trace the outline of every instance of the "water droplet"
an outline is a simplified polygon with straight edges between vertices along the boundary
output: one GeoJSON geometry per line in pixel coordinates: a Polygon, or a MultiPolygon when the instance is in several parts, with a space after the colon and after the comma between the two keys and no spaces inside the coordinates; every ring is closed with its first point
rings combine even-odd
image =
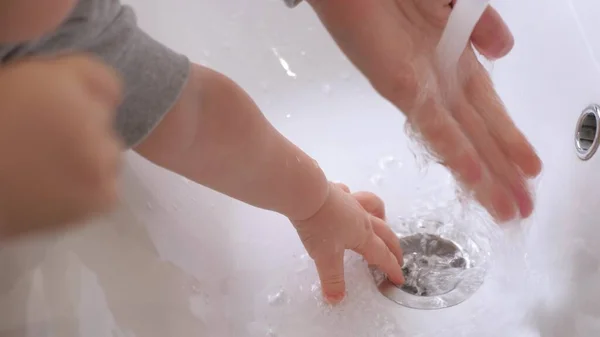
{"type": "Polygon", "coordinates": [[[308,53],[304,50],[303,50],[300,52],[301,56],[306,56],[307,54],[308,53]]]}
{"type": "Polygon", "coordinates": [[[330,94],[332,89],[330,84],[326,83],[322,85],[322,92],[325,94],[330,94]]]}
{"type": "Polygon", "coordinates": [[[319,168],[320,167],[317,161],[313,159],[313,164],[315,168],[319,168]]]}
{"type": "Polygon", "coordinates": [[[286,114],[286,118],[289,119],[293,116],[290,114],[286,114]]]}
{"type": "Polygon", "coordinates": [[[273,294],[268,296],[267,300],[270,305],[278,305],[289,302],[289,300],[284,290],[280,289],[279,291],[273,294]]]}
{"type": "Polygon", "coordinates": [[[272,47],[271,49],[276,57],[278,58],[279,62],[282,67],[286,72],[286,73],[289,77],[296,78],[297,76],[297,74],[291,70],[289,63],[281,56],[280,55],[277,49],[278,48],[272,47]]]}
{"type": "Polygon", "coordinates": [[[340,74],[340,78],[345,81],[347,81],[351,78],[351,74],[350,73],[345,71],[340,74]]]}
{"type": "Polygon", "coordinates": [[[149,202],[148,201],[146,205],[149,210],[152,210],[153,209],[153,205],[149,202]]]}
{"type": "Polygon", "coordinates": [[[271,328],[269,328],[266,334],[266,337],[276,337],[278,336],[275,331],[271,328]]]}
{"type": "Polygon", "coordinates": [[[379,160],[379,164],[380,169],[385,170],[389,169],[396,161],[395,157],[390,155],[384,157],[379,160]]]}
{"type": "Polygon", "coordinates": [[[301,161],[299,157],[297,156],[296,155],[296,159],[299,164],[301,161]]]}
{"type": "Polygon", "coordinates": [[[172,206],[173,210],[178,211],[180,207],[180,206],[174,203],[170,206],[172,206]]]}
{"type": "Polygon", "coordinates": [[[370,179],[371,183],[377,186],[380,186],[382,182],[383,178],[384,177],[380,174],[374,174],[370,179]]]}
{"type": "Polygon", "coordinates": [[[203,54],[205,57],[209,57],[211,56],[211,52],[208,50],[203,50],[203,54]]]}

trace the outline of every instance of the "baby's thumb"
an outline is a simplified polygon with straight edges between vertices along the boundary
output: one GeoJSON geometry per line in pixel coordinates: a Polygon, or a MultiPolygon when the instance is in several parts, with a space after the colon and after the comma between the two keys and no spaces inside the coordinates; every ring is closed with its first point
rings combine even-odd
{"type": "Polygon", "coordinates": [[[326,301],[331,304],[336,304],[343,300],[345,296],[344,262],[344,252],[342,249],[341,253],[337,253],[329,257],[315,259],[316,266],[320,279],[323,295],[326,301]]]}

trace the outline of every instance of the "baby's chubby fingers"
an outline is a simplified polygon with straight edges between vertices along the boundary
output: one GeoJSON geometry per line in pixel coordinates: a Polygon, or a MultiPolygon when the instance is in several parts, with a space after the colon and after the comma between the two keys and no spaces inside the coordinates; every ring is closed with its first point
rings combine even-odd
{"type": "Polygon", "coordinates": [[[354,251],[362,255],[369,264],[376,266],[387,275],[391,281],[397,284],[403,284],[405,280],[403,274],[401,267],[396,257],[381,238],[373,232],[362,245],[354,249],[354,251]]]}
{"type": "Polygon", "coordinates": [[[388,225],[381,219],[373,216],[371,219],[372,227],[375,234],[385,243],[387,247],[392,253],[396,258],[401,267],[403,263],[403,252],[398,237],[388,225]]]}
{"type": "Polygon", "coordinates": [[[74,54],[55,58],[48,61],[48,63],[54,65],[59,72],[70,72],[78,79],[89,95],[96,99],[100,103],[110,110],[114,112],[122,100],[122,95],[123,83],[116,70],[106,65],[99,59],[94,56],[85,54],[74,54]]]}
{"type": "Polygon", "coordinates": [[[344,299],[346,291],[345,287],[344,268],[344,250],[327,256],[324,255],[314,259],[317,271],[319,275],[323,295],[326,301],[331,304],[336,304],[340,302],[344,299]]]}
{"type": "Polygon", "coordinates": [[[373,216],[380,219],[385,219],[385,205],[382,199],[376,195],[370,192],[360,191],[362,192],[357,192],[352,195],[359,203],[363,208],[366,211],[373,216]]]}
{"type": "MultiPolygon", "coordinates": [[[[370,192],[361,191],[351,194],[359,203],[365,211],[374,216],[381,219],[385,219],[385,205],[382,199],[376,195],[370,192]]],[[[350,190],[348,186],[342,183],[335,183],[335,187],[336,186],[345,192],[350,194],[350,190]]]]}
{"type": "Polygon", "coordinates": [[[347,193],[350,193],[350,189],[347,185],[342,183],[336,183],[338,182],[334,183],[334,185],[342,190],[347,193]]]}

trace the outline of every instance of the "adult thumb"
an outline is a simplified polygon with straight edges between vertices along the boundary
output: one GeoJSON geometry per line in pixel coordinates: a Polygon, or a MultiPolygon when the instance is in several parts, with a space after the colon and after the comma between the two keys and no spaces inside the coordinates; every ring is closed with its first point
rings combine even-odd
{"type": "Polygon", "coordinates": [[[472,42],[481,54],[491,59],[497,59],[506,56],[512,49],[514,45],[514,38],[508,27],[503,20],[497,11],[491,7],[488,7],[475,27],[471,37],[472,42]]]}

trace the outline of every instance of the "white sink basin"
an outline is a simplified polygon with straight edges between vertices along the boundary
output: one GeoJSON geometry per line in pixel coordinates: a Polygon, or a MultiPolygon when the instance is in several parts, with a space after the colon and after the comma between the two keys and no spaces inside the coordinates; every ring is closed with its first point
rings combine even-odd
{"type": "MultiPolygon", "coordinates": [[[[511,113],[539,151],[546,167],[538,185],[537,211],[532,218],[494,236],[491,264],[485,283],[469,300],[450,309],[423,311],[402,308],[379,294],[362,259],[349,253],[347,263],[348,299],[335,309],[321,303],[314,270],[289,223],[280,216],[249,207],[155,167],[134,154],[128,154],[123,180],[122,206],[112,214],[61,236],[30,238],[0,248],[0,336],[135,336],[142,337],[187,336],[244,337],[485,336],[594,336],[600,331],[600,291],[595,291],[599,283],[600,235],[595,220],[600,208],[600,178],[600,157],[582,163],[576,156],[573,141],[575,125],[581,111],[590,103],[600,103],[600,87],[589,20],[578,25],[576,13],[594,0],[555,0],[543,6],[536,0],[521,0],[496,3],[516,35],[516,50],[494,66],[493,77],[511,113]]],[[[439,212],[454,199],[452,180],[443,168],[432,166],[423,173],[404,134],[404,117],[378,95],[341,54],[305,4],[291,12],[279,0],[171,1],[129,0],[138,10],[140,22],[153,36],[191,57],[232,77],[252,95],[275,126],[320,162],[330,179],[346,182],[353,190],[364,189],[374,191],[386,201],[388,217],[393,225],[401,217],[439,212]]],[[[600,47],[600,32],[595,39],[600,47]]]]}

